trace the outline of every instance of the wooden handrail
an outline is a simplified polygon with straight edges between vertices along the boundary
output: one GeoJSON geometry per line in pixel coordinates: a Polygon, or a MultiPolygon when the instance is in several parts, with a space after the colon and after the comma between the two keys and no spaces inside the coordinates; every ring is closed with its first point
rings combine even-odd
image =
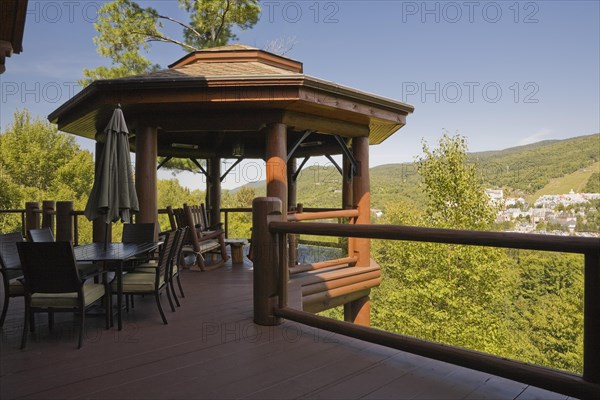
{"type": "MultiPolygon", "coordinates": [[[[421,242],[483,246],[574,253],[583,254],[585,258],[584,275],[584,357],[582,376],[461,348],[396,334],[371,328],[341,322],[288,308],[284,302],[272,310],[274,317],[282,317],[308,325],[435,359],[490,373],[575,397],[600,398],[600,311],[600,238],[570,237],[517,233],[459,230],[407,226],[362,224],[357,225],[322,223],[297,223],[273,221],[268,223],[269,233],[280,235],[279,242],[285,242],[285,234],[305,234],[327,236],[337,236],[421,242]]],[[[287,286],[282,278],[277,294],[283,299],[287,286]]],[[[278,272],[281,277],[285,277],[284,272],[278,272]]],[[[278,268],[287,268],[284,264],[278,268]]]]}
{"type": "Polygon", "coordinates": [[[306,212],[286,215],[289,222],[296,221],[320,220],[323,219],[348,218],[357,218],[359,213],[357,209],[349,209],[345,210],[326,211],[316,212],[306,212]]]}
{"type": "Polygon", "coordinates": [[[269,226],[271,233],[278,233],[307,234],[325,236],[336,236],[426,242],[483,246],[524,249],[575,253],[600,252],[600,238],[575,237],[503,232],[476,231],[432,228],[377,224],[369,224],[357,225],[322,223],[307,223],[297,224],[289,222],[270,222],[269,226]]]}
{"type": "Polygon", "coordinates": [[[467,349],[424,340],[323,317],[302,311],[285,307],[274,310],[274,314],[278,317],[284,318],[317,328],[403,351],[485,372],[534,385],[579,398],[598,398],[600,391],[600,385],[586,381],[580,376],[566,372],[525,363],[467,349]]]}

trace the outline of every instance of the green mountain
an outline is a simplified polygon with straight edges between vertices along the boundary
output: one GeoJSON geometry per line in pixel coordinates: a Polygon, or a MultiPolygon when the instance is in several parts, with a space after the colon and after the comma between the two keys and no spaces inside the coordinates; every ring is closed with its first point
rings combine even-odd
{"type": "MultiPolygon", "coordinates": [[[[477,164],[483,187],[504,189],[507,194],[531,197],[559,190],[567,192],[571,189],[590,187],[588,181],[595,178],[600,166],[600,133],[563,140],[551,140],[495,151],[478,152],[469,154],[469,160],[477,164]]],[[[370,169],[372,207],[385,209],[386,205],[401,199],[410,201],[418,205],[424,204],[426,199],[419,185],[420,179],[415,163],[384,164],[370,169]]],[[[298,202],[303,203],[305,207],[338,207],[341,203],[341,176],[334,167],[313,166],[303,169],[298,178],[298,202]]],[[[264,195],[265,182],[261,181],[244,186],[254,188],[258,196],[264,195]]]]}

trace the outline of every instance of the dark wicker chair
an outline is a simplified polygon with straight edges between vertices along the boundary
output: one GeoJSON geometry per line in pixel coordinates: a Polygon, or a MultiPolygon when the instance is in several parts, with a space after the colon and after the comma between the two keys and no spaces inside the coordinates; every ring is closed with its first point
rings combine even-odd
{"type": "Polygon", "coordinates": [[[6,234],[0,234],[0,274],[2,278],[4,289],[4,299],[2,311],[0,318],[0,328],[4,323],[8,309],[10,298],[15,297],[20,297],[24,296],[24,288],[19,279],[23,277],[23,274],[16,244],[24,241],[20,231],[6,234]]]}
{"type": "MultiPolygon", "coordinates": [[[[168,284],[169,280],[169,267],[170,259],[174,244],[179,233],[177,230],[176,232],[166,232],[163,245],[161,247],[158,261],[155,267],[153,267],[153,272],[149,273],[143,270],[138,271],[137,269],[124,275],[122,281],[122,293],[127,296],[133,295],[154,294],[157,306],[164,324],[168,323],[164,314],[160,300],[160,293],[165,289],[172,311],[175,311],[168,284]]],[[[116,292],[116,282],[113,282],[113,288],[116,292]]],[[[143,264],[137,267],[143,268],[143,264]]]]}
{"type": "Polygon", "coordinates": [[[49,227],[38,229],[31,229],[27,231],[27,235],[28,241],[33,242],[54,242],[55,240],[52,231],[49,227]]]}
{"type": "Polygon", "coordinates": [[[35,324],[34,316],[36,312],[49,312],[49,323],[51,329],[53,324],[52,313],[58,311],[79,311],[80,319],[80,328],[78,344],[79,349],[82,345],[85,321],[85,310],[97,301],[106,297],[105,308],[106,328],[109,329],[109,316],[110,302],[107,295],[109,291],[108,285],[95,283],[85,284],[81,278],[76,264],[72,246],[70,242],[23,242],[17,244],[24,276],[25,298],[25,316],[21,346],[22,350],[26,346],[29,324],[30,323],[33,332],[35,324]]]}
{"type": "MultiPolygon", "coordinates": [[[[185,297],[180,278],[180,271],[181,269],[179,265],[182,259],[182,250],[187,230],[187,226],[176,231],[178,235],[174,241],[168,268],[169,268],[170,272],[168,275],[168,282],[170,286],[173,297],[177,306],[181,306],[177,297],[174,285],[174,280],[177,280],[178,287],[182,298],[185,297]]],[[[136,267],[135,272],[155,273],[155,271],[158,266],[157,262],[152,261],[147,263],[141,264],[136,267]]]]}
{"type": "MultiPolygon", "coordinates": [[[[54,242],[55,240],[52,230],[48,227],[44,228],[38,229],[32,229],[28,230],[27,234],[29,242],[34,242],[38,243],[47,242],[54,242]]],[[[77,263],[77,267],[81,276],[85,278],[93,276],[97,277],[100,269],[100,265],[88,262],[83,263],[77,263]]],[[[96,284],[98,280],[96,277],[96,284]]]]}

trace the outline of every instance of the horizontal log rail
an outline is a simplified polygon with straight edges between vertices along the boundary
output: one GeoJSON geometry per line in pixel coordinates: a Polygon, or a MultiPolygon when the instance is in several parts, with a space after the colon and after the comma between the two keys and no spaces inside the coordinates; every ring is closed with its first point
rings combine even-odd
{"type": "Polygon", "coordinates": [[[476,231],[418,227],[378,224],[349,225],[345,224],[310,223],[295,224],[288,222],[271,222],[269,226],[271,233],[278,233],[306,234],[324,236],[338,236],[349,237],[443,243],[523,249],[576,253],[585,253],[591,251],[600,252],[600,238],[574,237],[504,232],[476,231]]]}
{"type": "Polygon", "coordinates": [[[343,218],[354,218],[358,217],[358,209],[349,209],[347,210],[321,211],[319,212],[305,212],[287,215],[287,220],[290,222],[304,221],[313,220],[332,219],[343,218]]]}
{"type": "Polygon", "coordinates": [[[579,375],[525,363],[471,350],[428,341],[328,318],[295,309],[285,307],[273,310],[276,316],[317,328],[403,351],[477,370],[540,387],[553,391],[580,398],[597,398],[600,393],[600,385],[586,381],[579,375]]]}
{"type": "Polygon", "coordinates": [[[269,232],[279,237],[278,242],[285,242],[286,234],[299,234],[393,240],[479,246],[575,253],[584,255],[584,356],[583,376],[457,347],[334,320],[287,307],[285,262],[280,264],[280,282],[278,286],[279,306],[275,306],[272,311],[275,318],[285,318],[311,326],[393,348],[492,374],[579,398],[600,398],[600,238],[573,237],[499,232],[459,230],[407,226],[362,224],[356,225],[306,222],[300,223],[272,221],[267,224],[269,232]]]}
{"type": "Polygon", "coordinates": [[[290,274],[294,274],[298,273],[311,271],[337,266],[348,264],[356,263],[357,259],[356,255],[351,257],[346,257],[342,258],[311,263],[301,264],[290,267],[289,270],[290,274]]]}

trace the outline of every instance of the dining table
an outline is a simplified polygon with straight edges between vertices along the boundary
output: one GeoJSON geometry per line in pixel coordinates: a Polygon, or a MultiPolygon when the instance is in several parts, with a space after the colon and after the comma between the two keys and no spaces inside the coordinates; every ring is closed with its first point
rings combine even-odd
{"type": "Polygon", "coordinates": [[[75,247],[74,250],[75,257],[78,262],[102,262],[104,267],[115,272],[117,285],[117,308],[118,330],[122,330],[122,293],[123,287],[122,283],[123,267],[126,262],[134,259],[138,260],[145,255],[149,255],[161,245],[161,242],[127,243],[116,242],[118,243],[91,243],[75,247]]]}

